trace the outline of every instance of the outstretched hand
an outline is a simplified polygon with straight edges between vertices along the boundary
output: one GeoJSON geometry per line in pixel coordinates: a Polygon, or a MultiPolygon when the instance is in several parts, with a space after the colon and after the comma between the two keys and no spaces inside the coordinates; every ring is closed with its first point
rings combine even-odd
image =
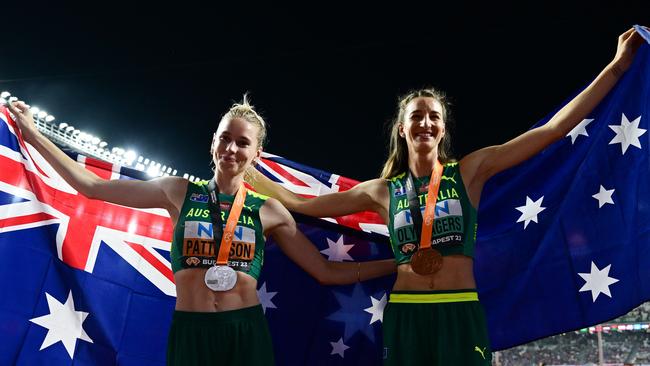
{"type": "Polygon", "coordinates": [[[640,34],[633,28],[631,28],[619,36],[616,54],[614,58],[613,63],[618,69],[621,72],[625,72],[631,65],[637,50],[644,41],[640,34]]]}
{"type": "Polygon", "coordinates": [[[29,140],[36,132],[37,134],[37,129],[34,123],[33,116],[29,105],[28,105],[22,101],[15,101],[6,104],[6,106],[13,115],[14,119],[18,126],[25,140],[29,140]]]}

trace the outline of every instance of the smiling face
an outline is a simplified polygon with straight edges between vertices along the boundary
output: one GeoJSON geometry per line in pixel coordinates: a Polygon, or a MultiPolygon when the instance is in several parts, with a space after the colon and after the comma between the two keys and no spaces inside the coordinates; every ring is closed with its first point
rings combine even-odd
{"type": "Polygon", "coordinates": [[[438,145],[445,134],[445,127],[443,107],[439,101],[431,97],[417,97],[410,101],[407,105],[404,111],[404,117],[399,126],[399,135],[406,140],[409,151],[416,153],[428,153],[438,148],[438,145]]]}
{"type": "Polygon", "coordinates": [[[218,172],[231,176],[235,176],[241,174],[252,165],[253,160],[259,158],[262,150],[259,144],[259,135],[260,131],[259,127],[240,117],[223,119],[215,133],[212,149],[213,159],[218,172]]]}

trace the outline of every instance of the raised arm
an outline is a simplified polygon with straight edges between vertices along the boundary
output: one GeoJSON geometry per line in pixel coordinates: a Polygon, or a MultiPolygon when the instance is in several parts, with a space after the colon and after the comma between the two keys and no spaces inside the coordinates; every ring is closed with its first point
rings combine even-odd
{"type": "Polygon", "coordinates": [[[501,145],[490,146],[474,152],[461,159],[461,173],[466,184],[471,201],[476,207],[480,199],[480,194],[484,184],[488,179],[499,172],[516,165],[530,158],[554,142],[564,137],[597,106],[613,87],[631,64],[636,51],[643,41],[641,36],[632,28],[619,36],[617,51],[615,57],[601,72],[591,84],[560,110],[545,124],[529,131],[501,145]]]}
{"type": "Polygon", "coordinates": [[[375,179],[363,182],[346,191],[327,194],[312,198],[305,198],[297,195],[274,182],[255,169],[251,169],[246,178],[247,182],[258,192],[276,198],[287,208],[292,211],[311,216],[320,217],[327,217],[340,216],[363,211],[373,211],[378,213],[382,218],[386,219],[389,205],[388,189],[384,179],[375,179]]]}
{"type": "Polygon", "coordinates": [[[325,259],[310,240],[299,230],[293,218],[285,207],[273,198],[269,198],[260,211],[263,226],[266,235],[274,238],[284,253],[293,261],[323,285],[336,285],[349,284],[387,275],[396,271],[396,265],[393,259],[363,262],[330,262],[325,259]]]}
{"type": "Polygon", "coordinates": [[[100,178],[93,173],[83,168],[63,152],[37,130],[29,106],[22,102],[14,102],[6,106],[12,113],[25,141],[32,145],[52,166],[66,182],[83,195],[93,199],[98,199],[126,206],[141,208],[165,208],[173,217],[176,210],[171,197],[175,195],[184,194],[179,191],[185,188],[186,184],[182,178],[176,177],[161,178],[148,181],[130,180],[105,180],[100,178]]]}

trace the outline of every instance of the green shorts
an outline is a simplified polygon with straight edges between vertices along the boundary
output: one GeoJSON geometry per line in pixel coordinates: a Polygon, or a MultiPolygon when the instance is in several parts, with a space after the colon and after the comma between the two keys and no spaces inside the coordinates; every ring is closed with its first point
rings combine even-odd
{"type": "Polygon", "coordinates": [[[266,320],[261,305],[230,311],[211,313],[174,311],[168,342],[167,357],[167,365],[256,365],[274,365],[274,359],[271,338],[266,320]]]}
{"type": "Polygon", "coordinates": [[[484,312],[475,290],[452,290],[448,291],[393,291],[384,312],[383,323],[384,365],[491,365],[491,350],[488,337],[484,312]]]}

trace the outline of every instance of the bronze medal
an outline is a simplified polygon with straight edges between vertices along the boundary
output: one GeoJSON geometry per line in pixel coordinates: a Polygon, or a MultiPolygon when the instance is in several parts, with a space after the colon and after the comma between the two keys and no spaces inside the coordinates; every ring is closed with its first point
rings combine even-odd
{"type": "Polygon", "coordinates": [[[439,271],[442,267],[442,263],[443,259],[442,256],[438,250],[437,250],[430,247],[418,250],[411,258],[411,267],[415,273],[419,274],[424,276],[433,274],[439,271]]]}

